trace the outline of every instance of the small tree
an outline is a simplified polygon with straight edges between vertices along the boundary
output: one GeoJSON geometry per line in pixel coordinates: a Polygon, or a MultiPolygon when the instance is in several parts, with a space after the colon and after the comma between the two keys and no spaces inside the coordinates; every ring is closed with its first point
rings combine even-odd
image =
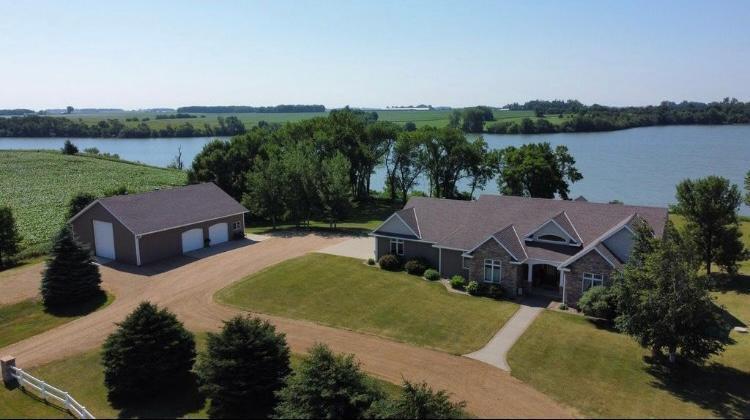
{"type": "Polygon", "coordinates": [[[289,351],[284,335],[277,333],[274,326],[257,318],[247,318],[238,316],[226,321],[220,334],[209,333],[207,353],[200,358],[197,369],[203,384],[201,388],[212,401],[208,413],[211,418],[264,418],[270,415],[276,403],[275,393],[283,387],[285,379],[290,372],[289,351]]]}
{"type": "Polygon", "coordinates": [[[738,262],[745,258],[746,254],[740,237],[737,214],[742,198],[738,187],[725,178],[714,176],[693,180],[687,179],[677,185],[677,197],[678,203],[675,208],[677,212],[685,217],[688,222],[686,231],[690,239],[700,251],[701,258],[706,268],[707,277],[711,275],[711,265],[715,262],[731,274],[736,274],[738,266],[738,262]]]}
{"type": "Polygon", "coordinates": [[[321,176],[319,188],[320,201],[324,211],[325,215],[329,222],[330,227],[335,228],[338,221],[345,217],[351,209],[352,194],[349,180],[350,164],[344,156],[340,153],[336,153],[332,158],[326,159],[322,162],[321,176]]]}
{"type": "Polygon", "coordinates": [[[549,143],[544,143],[526,144],[519,147],[511,146],[501,150],[497,159],[499,166],[497,183],[498,189],[502,194],[509,195],[548,198],[554,198],[555,194],[559,195],[562,199],[568,199],[569,185],[584,178],[575,166],[575,160],[568,150],[566,146],[560,145],[553,150],[549,143]]]}
{"type": "Polygon", "coordinates": [[[326,345],[318,344],[310,349],[309,356],[304,359],[298,369],[287,379],[287,386],[277,393],[280,401],[276,409],[276,416],[280,418],[344,418],[351,419],[362,418],[373,403],[383,398],[382,393],[369,382],[352,355],[335,355],[326,345]]]}
{"type": "Polygon", "coordinates": [[[19,251],[19,245],[21,238],[11,209],[7,206],[2,206],[0,209],[0,269],[1,269],[12,264],[15,256],[19,251]]]}
{"type": "Polygon", "coordinates": [[[119,403],[139,399],[152,399],[171,392],[175,388],[189,383],[191,372],[196,355],[194,337],[172,313],[147,302],[143,302],[119,324],[117,330],[108,337],[103,346],[102,360],[104,367],[104,379],[110,400],[119,403]]]}
{"type": "Polygon", "coordinates": [[[69,140],[66,140],[62,149],[61,150],[63,154],[70,155],[74,155],[78,153],[79,151],[77,147],[68,139],[69,140]]]}
{"type": "Polygon", "coordinates": [[[89,301],[93,298],[99,296],[103,293],[100,287],[101,279],[99,269],[94,262],[89,249],[78,242],[68,225],[65,225],[60,231],[57,236],[51,252],[51,257],[47,260],[41,283],[40,289],[44,305],[49,308],[67,307],[89,301]]]}
{"type": "Polygon", "coordinates": [[[455,403],[450,400],[450,395],[444,390],[435,392],[425,383],[414,384],[405,380],[401,390],[401,395],[397,399],[392,401],[382,400],[374,404],[369,413],[368,417],[387,419],[443,419],[466,418],[467,414],[463,411],[467,403],[462,401],[455,403]]]}
{"type": "Polygon", "coordinates": [[[271,220],[274,230],[278,222],[283,216],[285,211],[285,193],[287,186],[287,176],[283,162],[276,157],[272,157],[268,160],[263,160],[257,157],[254,169],[248,172],[246,184],[247,192],[243,195],[242,200],[243,205],[249,209],[254,215],[264,217],[271,220]]]}
{"type": "Polygon", "coordinates": [[[639,258],[628,260],[621,277],[614,282],[618,305],[618,315],[615,320],[617,328],[633,337],[643,346],[651,348],[654,355],[659,355],[666,349],[670,362],[674,362],[678,352],[688,360],[702,362],[712,355],[722,352],[729,333],[729,327],[723,318],[720,310],[714,303],[704,283],[697,280],[695,260],[689,255],[690,247],[685,244],[672,224],[668,222],[663,239],[653,241],[647,245],[635,244],[637,249],[654,249],[639,258]]]}
{"type": "Polygon", "coordinates": [[[68,209],[67,218],[68,220],[77,214],[87,206],[96,200],[97,198],[96,196],[90,193],[82,192],[78,192],[75,196],[71,198],[68,204],[68,209]]]}

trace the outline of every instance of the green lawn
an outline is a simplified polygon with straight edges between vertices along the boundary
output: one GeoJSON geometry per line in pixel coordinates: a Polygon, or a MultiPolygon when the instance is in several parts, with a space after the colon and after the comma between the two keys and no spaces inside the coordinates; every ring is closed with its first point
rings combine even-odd
{"type": "Polygon", "coordinates": [[[109,189],[122,185],[133,191],[147,191],[158,187],[182,185],[186,183],[186,176],[184,172],[147,166],[123,161],[113,161],[99,158],[83,156],[69,156],[49,151],[0,151],[0,194],[3,204],[9,204],[13,211],[23,237],[22,246],[40,247],[48,242],[65,221],[67,203],[72,196],[81,191],[100,194],[109,189]]]}
{"type": "MultiPolygon", "coordinates": [[[[96,417],[101,418],[133,417],[146,418],[176,417],[205,418],[208,402],[194,389],[184,393],[159,399],[158,403],[124,408],[113,408],[108,402],[99,350],[88,352],[63,360],[50,363],[30,370],[31,374],[59,388],[69,392],[96,417]]],[[[66,413],[55,407],[47,405],[19,389],[9,390],[0,386],[0,418],[52,418],[69,417],[66,413]]],[[[374,378],[370,379],[390,396],[398,395],[400,386],[374,378]]],[[[200,353],[205,350],[205,333],[198,333],[196,337],[197,348],[200,353]]],[[[291,362],[293,369],[298,366],[303,356],[292,353],[291,362]]]]}
{"type": "Polygon", "coordinates": [[[395,273],[368,266],[356,259],[314,253],[281,263],[249,277],[217,293],[217,301],[244,309],[298,319],[305,319],[332,326],[374,334],[405,342],[458,354],[463,354],[482,348],[518,308],[514,303],[449,293],[442,284],[434,283],[403,273],[395,273]]]}
{"type": "Polygon", "coordinates": [[[113,301],[114,297],[108,294],[85,305],[80,306],[74,311],[68,310],[64,312],[52,313],[46,311],[43,305],[34,298],[10,305],[0,306],[0,348],[38,334],[80,317],[86,314],[105,307],[113,301]]]}

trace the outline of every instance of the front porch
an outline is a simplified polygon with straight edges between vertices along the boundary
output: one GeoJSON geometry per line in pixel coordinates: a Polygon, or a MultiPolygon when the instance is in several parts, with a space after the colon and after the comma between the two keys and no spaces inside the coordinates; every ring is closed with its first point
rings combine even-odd
{"type": "Polygon", "coordinates": [[[563,272],[559,271],[555,265],[544,263],[524,263],[521,270],[519,270],[520,274],[518,284],[524,295],[540,296],[556,300],[561,300],[563,293],[563,272]]]}

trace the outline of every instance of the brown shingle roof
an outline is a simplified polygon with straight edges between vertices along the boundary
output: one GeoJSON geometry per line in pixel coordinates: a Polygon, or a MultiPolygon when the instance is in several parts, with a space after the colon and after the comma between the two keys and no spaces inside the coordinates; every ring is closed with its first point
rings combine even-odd
{"type": "Polygon", "coordinates": [[[247,212],[246,208],[236,201],[213,183],[205,183],[152,191],[151,192],[102,198],[97,201],[130,230],[137,235],[158,231],[247,212]]]}

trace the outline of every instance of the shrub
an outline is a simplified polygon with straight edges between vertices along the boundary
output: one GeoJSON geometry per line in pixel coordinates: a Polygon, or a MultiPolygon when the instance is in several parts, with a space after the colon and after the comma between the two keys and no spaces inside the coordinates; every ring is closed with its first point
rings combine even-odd
{"type": "Polygon", "coordinates": [[[20,250],[19,244],[21,240],[21,236],[18,232],[17,224],[13,215],[11,208],[7,206],[2,206],[0,209],[0,269],[14,264],[16,256],[20,250]]]}
{"type": "Polygon", "coordinates": [[[51,257],[47,261],[40,288],[44,305],[48,308],[73,307],[103,294],[100,286],[101,278],[98,266],[94,262],[90,251],[77,241],[68,225],[65,225],[58,234],[51,252],[51,257]]]}
{"type": "Polygon", "coordinates": [[[367,264],[371,266],[375,265],[375,260],[373,258],[368,258],[367,263],[367,264]]]}
{"type": "Polygon", "coordinates": [[[66,140],[62,149],[61,150],[62,153],[68,155],[74,155],[78,153],[79,151],[77,147],[68,139],[69,140],[66,140]]]}
{"type": "Polygon", "coordinates": [[[474,281],[470,281],[465,288],[467,293],[471,295],[478,295],[480,290],[479,291],[479,286],[478,282],[474,281]]]}
{"type": "Polygon", "coordinates": [[[425,260],[420,258],[416,258],[410,260],[405,263],[404,267],[409,274],[413,275],[422,276],[428,268],[425,260]]]}
{"type": "Polygon", "coordinates": [[[462,276],[458,275],[454,275],[451,279],[450,283],[452,288],[457,289],[462,289],[464,288],[466,284],[465,280],[462,276]]]}
{"type": "Polygon", "coordinates": [[[148,302],[143,302],[118,325],[118,329],[107,338],[103,346],[102,361],[104,368],[104,380],[110,400],[119,404],[126,401],[155,400],[161,395],[175,393],[175,387],[181,388],[191,383],[191,371],[196,355],[194,337],[177,319],[175,315],[148,302]]]}
{"type": "Polygon", "coordinates": [[[201,388],[212,401],[208,412],[210,418],[266,418],[271,414],[276,403],[275,392],[283,388],[286,378],[290,372],[290,352],[283,334],[276,332],[275,327],[266,321],[255,318],[237,316],[225,322],[220,334],[208,333],[206,354],[202,355],[196,369],[201,379],[202,384],[201,388]]]}
{"type": "Polygon", "coordinates": [[[391,254],[387,254],[380,257],[378,261],[380,268],[390,271],[399,271],[401,268],[401,263],[399,259],[396,255],[391,254]]]}
{"type": "Polygon", "coordinates": [[[503,290],[501,286],[495,285],[490,285],[488,286],[483,288],[483,295],[490,298],[495,299],[499,299],[503,297],[503,290]]]}
{"type": "Polygon", "coordinates": [[[382,392],[373,386],[371,382],[361,370],[359,364],[352,355],[335,354],[325,345],[317,344],[310,349],[309,354],[291,376],[287,380],[287,386],[278,392],[279,403],[275,411],[275,418],[322,418],[326,419],[343,418],[351,419],[362,418],[373,403],[383,398],[382,392]]]}
{"type": "Polygon", "coordinates": [[[439,280],[440,276],[439,272],[433,269],[427,269],[424,273],[424,277],[428,280],[435,281],[435,280],[439,280]]]}
{"type": "Polygon", "coordinates": [[[466,418],[467,414],[463,410],[466,405],[463,401],[454,403],[450,399],[450,395],[444,390],[435,391],[425,383],[411,383],[406,380],[402,386],[400,396],[393,400],[382,400],[374,403],[367,417],[372,418],[395,419],[443,419],[466,418]]]}
{"type": "Polygon", "coordinates": [[[578,301],[578,306],[585,315],[592,317],[613,320],[616,315],[617,301],[616,296],[611,289],[600,286],[594,286],[587,290],[578,301]]]}
{"type": "Polygon", "coordinates": [[[68,211],[67,218],[69,219],[77,214],[86,207],[97,199],[95,195],[88,193],[84,192],[80,192],[73,196],[68,203],[68,211]]]}

